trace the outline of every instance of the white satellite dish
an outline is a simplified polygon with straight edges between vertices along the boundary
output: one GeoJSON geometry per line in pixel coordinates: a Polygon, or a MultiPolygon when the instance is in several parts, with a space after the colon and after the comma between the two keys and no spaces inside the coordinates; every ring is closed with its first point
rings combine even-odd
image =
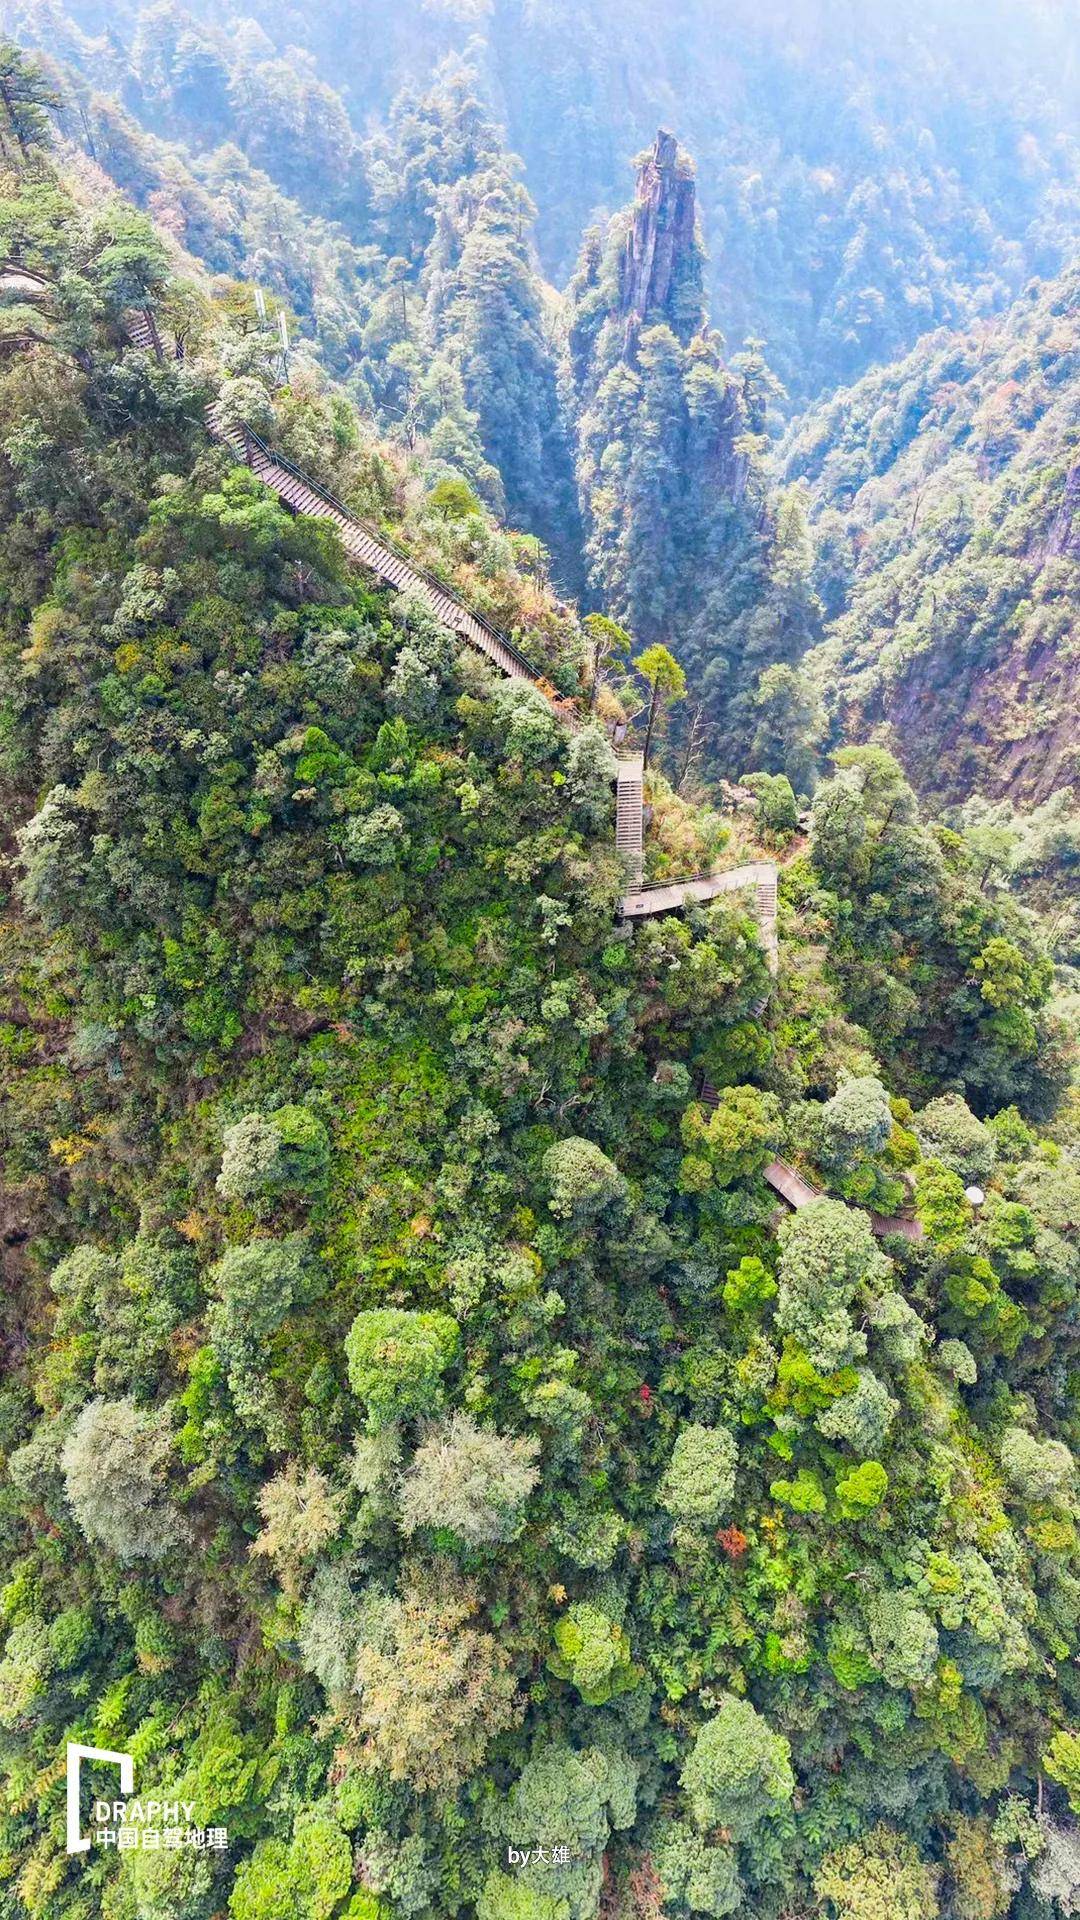
{"type": "Polygon", "coordinates": [[[976,1208],[984,1204],[986,1196],[983,1188],[973,1184],[965,1188],[965,1197],[972,1206],[976,1208]]]}

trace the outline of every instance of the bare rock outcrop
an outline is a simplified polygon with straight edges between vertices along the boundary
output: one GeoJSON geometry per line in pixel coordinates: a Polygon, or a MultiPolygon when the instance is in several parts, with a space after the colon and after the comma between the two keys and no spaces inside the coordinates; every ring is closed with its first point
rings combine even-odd
{"type": "Polygon", "coordinates": [[[1074,464],[1068,469],[1062,500],[1048,531],[1041,555],[1042,562],[1055,558],[1080,559],[1080,462],[1074,464]]]}
{"type": "Polygon", "coordinates": [[[692,167],[672,134],[662,129],[639,169],[630,227],[627,236],[621,283],[621,313],[629,320],[643,321],[648,314],[668,317],[679,264],[693,251],[695,240],[695,185],[692,167]]]}

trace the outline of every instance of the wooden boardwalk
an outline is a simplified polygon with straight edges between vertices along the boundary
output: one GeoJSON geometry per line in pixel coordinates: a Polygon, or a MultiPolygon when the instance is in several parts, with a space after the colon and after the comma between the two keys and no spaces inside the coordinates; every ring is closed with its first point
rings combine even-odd
{"type": "MultiPolygon", "coordinates": [[[[583,723],[574,709],[504,634],[462,603],[452,591],[371,526],[354,516],[335,496],[266,444],[248,426],[224,421],[217,405],[210,406],[206,415],[210,435],[230,448],[295,514],[328,519],[335,525],[347,555],[386,584],[421,599],[441,623],[479,651],[504,675],[529,681],[543,693],[568,727],[578,731],[583,723]]],[[[648,887],[642,885],[644,853],[644,768],[642,755],[628,754],[619,761],[617,776],[616,845],[626,862],[631,885],[620,904],[621,916],[629,921],[674,912],[732,891],[755,888],[757,914],[770,972],[777,971],[777,865],[764,860],[721,872],[648,887]]],[[[786,1162],[777,1158],[765,1165],[763,1178],[796,1210],[826,1196],[786,1162]]],[[[15,261],[0,262],[0,299],[38,299],[50,291],[50,281],[15,261]]],[[[151,307],[129,313],[123,321],[132,344],[162,359],[162,343],[151,307]]],[[[905,1216],[869,1214],[873,1229],[878,1235],[899,1234],[913,1241],[924,1237],[921,1222],[905,1216]]],[[[716,1107],[718,1093],[706,1080],[699,1091],[702,1104],[716,1107]]]]}
{"type": "MultiPolygon", "coordinates": [[[[793,1209],[797,1210],[819,1199],[829,1197],[823,1190],[814,1186],[786,1162],[775,1158],[763,1170],[763,1177],[793,1209]]],[[[868,1215],[873,1232],[880,1237],[897,1234],[911,1241],[917,1241],[924,1237],[924,1225],[916,1218],[905,1215],[883,1216],[868,1209],[868,1215]]]]}
{"type": "Polygon", "coordinates": [[[52,290],[49,281],[32,270],[13,262],[2,262],[0,266],[0,296],[24,299],[36,299],[52,290]]]}
{"type": "Polygon", "coordinates": [[[505,676],[529,681],[548,698],[566,724],[576,730],[581,723],[568,704],[505,635],[465,605],[441,581],[420,567],[376,530],[349,512],[331,493],[271,449],[249,427],[223,423],[213,407],[207,416],[211,434],[232,447],[252,470],[292,511],[306,516],[329,519],[335,526],[348,556],[389,586],[420,598],[440,622],[486,656],[505,676]]]}
{"type": "MultiPolygon", "coordinates": [[[[830,1197],[825,1190],[814,1185],[782,1158],[773,1158],[763,1169],[763,1178],[793,1210],[798,1210],[820,1199],[830,1197]]],[[[911,1242],[924,1238],[924,1226],[916,1217],[905,1215],[886,1216],[867,1210],[873,1232],[880,1237],[899,1235],[911,1242]]],[[[706,1079],[701,1083],[699,1098],[703,1105],[714,1109],[718,1103],[718,1092],[706,1079]]]]}
{"type": "Polygon", "coordinates": [[[786,1162],[780,1159],[774,1159],[767,1164],[763,1171],[764,1178],[793,1209],[797,1210],[823,1197],[823,1190],[815,1187],[786,1162]]]}
{"type": "MultiPolygon", "coordinates": [[[[580,717],[506,637],[466,606],[442,583],[417,565],[376,530],[350,513],[334,496],[273,450],[246,426],[223,423],[215,407],[206,414],[212,435],[230,446],[293,512],[332,521],[349,556],[394,589],[412,593],[426,603],[441,623],[477,649],[507,676],[528,680],[545,694],[567,725],[576,730],[581,724],[580,717]]],[[[770,972],[778,971],[777,866],[764,860],[710,875],[652,887],[642,886],[644,851],[644,764],[639,753],[621,757],[617,769],[616,846],[626,861],[631,885],[619,908],[628,921],[678,911],[695,902],[708,902],[724,893],[753,888],[758,919],[770,972]]],[[[764,1178],[795,1210],[825,1196],[787,1163],[776,1158],[764,1168],[764,1178]]],[[[923,1237],[922,1225],[915,1219],[869,1215],[876,1234],[898,1233],[912,1240],[923,1237]]],[[[156,334],[134,320],[130,329],[138,344],[159,350],[156,334]]],[[[716,1105],[716,1091],[705,1082],[701,1095],[705,1104],[716,1105]]]]}
{"type": "MultiPolygon", "coordinates": [[[[573,708],[503,634],[462,603],[448,587],[421,568],[369,524],[358,519],[327,490],[273,450],[247,426],[223,422],[216,407],[206,413],[211,434],[228,445],[293,512],[332,521],[348,556],[396,590],[416,594],[441,622],[486,656],[504,675],[528,680],[545,695],[567,726],[576,731],[583,724],[573,708]]],[[[628,754],[617,763],[616,846],[626,861],[630,888],[619,905],[622,918],[637,919],[678,911],[694,901],[708,901],[725,892],[754,888],[756,912],[769,971],[777,972],[777,868],[772,862],[759,862],[729,871],[654,888],[642,887],[644,856],[644,768],[641,754],[628,754]]],[[[135,316],[128,327],[137,344],[159,351],[143,316],[135,316]]]]}
{"type": "Polygon", "coordinates": [[[760,861],[708,875],[674,882],[634,888],[624,896],[619,910],[625,919],[637,919],[678,911],[691,904],[708,902],[724,893],[755,889],[755,909],[770,972],[776,973],[778,966],[777,910],[778,869],[773,862],[760,861]]]}

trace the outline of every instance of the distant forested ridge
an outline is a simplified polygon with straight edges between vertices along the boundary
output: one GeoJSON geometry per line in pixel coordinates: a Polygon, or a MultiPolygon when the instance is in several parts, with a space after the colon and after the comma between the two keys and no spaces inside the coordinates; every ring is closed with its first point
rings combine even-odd
{"type": "Polygon", "coordinates": [[[986,413],[996,342],[1021,326],[1033,274],[1062,287],[1080,230],[1080,84],[1065,9],[1051,5],[861,8],[707,3],[703,0],[448,4],[263,6],[257,19],[225,7],[4,0],[0,19],[46,58],[71,163],[134,200],[254,327],[254,285],[291,334],[294,379],[314,360],[377,426],[429,488],[463,486],[531,548],[532,571],[624,630],[630,650],[664,646],[688,681],[671,713],[669,771],[705,791],[756,766],[810,793],[823,747],[902,719],[890,737],[922,790],[959,802],[971,791],[1039,802],[1074,779],[1068,560],[1042,565],[1053,515],[1069,470],[1070,351],[1059,351],[1052,376],[1019,365],[1003,376],[1018,446],[989,445],[971,488],[958,477],[965,410],[977,390],[986,413]],[[907,382],[936,378],[966,391],[916,457],[943,466],[917,506],[901,471],[853,495],[829,490],[855,439],[877,448],[876,408],[907,411],[907,382]],[[953,581],[915,608],[913,580],[939,574],[947,547],[953,581]],[[956,509],[946,538],[936,501],[948,487],[956,509]],[[1036,431],[1050,387],[1056,428],[1036,431]],[[1027,477],[1018,509],[1011,493],[1019,464],[1027,477]]]}
{"type": "Polygon", "coordinates": [[[51,15],[24,29],[54,61],[60,131],[84,154],[87,165],[147,209],[178,244],[217,275],[238,281],[234,297],[251,310],[250,282],[256,281],[325,365],[407,450],[422,442],[432,482],[448,472],[464,477],[498,511],[544,540],[568,586],[580,582],[580,543],[570,449],[558,400],[554,295],[539,278],[530,235],[535,214],[515,160],[481,96],[476,68],[451,57],[421,89],[396,96],[383,129],[364,142],[352,132],[342,104],[302,61],[253,61],[252,22],[214,59],[198,57],[196,36],[170,8],[159,8],[137,21],[128,59],[119,59],[114,35],[88,39],[71,21],[53,33],[51,15]],[[231,82],[221,64],[226,55],[238,63],[231,82]]]}
{"type": "Polygon", "coordinates": [[[365,220],[372,190],[366,154],[372,123],[385,122],[401,89],[424,90],[441,59],[466,53],[479,67],[539,207],[538,238],[545,275],[558,285],[570,274],[584,228],[625,199],[627,160],[666,124],[698,158],[710,245],[708,288],[713,317],[733,341],[760,335],[785,387],[801,401],[905,350],[928,327],[960,323],[1004,305],[1032,273],[1054,272],[1073,248],[1080,194],[1075,26],[1068,6],[960,0],[946,9],[905,0],[887,8],[825,3],[682,0],[661,8],[651,0],[502,0],[476,5],[459,0],[335,0],[306,10],[275,0],[252,16],[241,7],[5,0],[8,27],[81,67],[151,132],[206,152],[230,142],[308,211],[341,219],[354,237],[365,220]]]}
{"type": "MultiPolygon", "coordinates": [[[[56,67],[59,125],[91,170],[134,195],[182,247],[213,272],[249,330],[256,323],[248,275],[285,316],[299,349],[334,374],[416,466],[429,487],[456,480],[543,546],[560,586],[613,613],[639,643],[673,646],[691,677],[693,697],[674,730],[695,745],[695,763],[742,771],[751,763],[759,721],[758,682],[769,667],[796,661],[815,632],[799,499],[778,495],[767,471],[768,432],[778,390],[757,343],[730,357],[708,321],[692,160],[666,132],[639,159],[636,204],[588,233],[565,300],[540,280],[530,238],[535,209],[487,105],[477,68],[450,57],[424,90],[397,95],[383,130],[337,159],[315,144],[312,168],[356,167],[365,189],[329,200],[339,218],[309,217],[304,202],[323,198],[291,172],[292,199],[231,146],[206,154],[184,90],[168,114],[141,113],[185,134],[183,149],[139,128],[119,101],[132,91],[113,73],[117,95],[88,82],[101,52],[79,43],[78,68],[56,67]]],[[[137,43],[161,64],[179,29],[162,14],[137,43]]],[[[281,132],[291,151],[307,136],[281,132]]]]}
{"type": "Polygon", "coordinates": [[[1033,803],[1080,781],[1080,652],[1078,648],[1080,523],[1080,271],[1073,269],[1027,291],[1006,316],[957,334],[933,334],[906,358],[809,413],[787,437],[785,474],[809,487],[816,587],[824,608],[827,638],[806,663],[841,733],[860,738],[880,724],[923,790],[958,802],[973,790],[1033,803]]]}

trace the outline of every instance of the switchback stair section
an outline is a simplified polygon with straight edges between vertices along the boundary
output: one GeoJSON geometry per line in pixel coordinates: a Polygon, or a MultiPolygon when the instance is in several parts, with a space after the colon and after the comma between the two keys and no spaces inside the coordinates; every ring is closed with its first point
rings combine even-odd
{"type": "MultiPolygon", "coordinates": [[[[336,497],[271,448],[248,426],[224,421],[216,404],[205,414],[211,436],[230,447],[282,501],[297,513],[333,521],[348,555],[391,587],[417,595],[443,624],[481,652],[506,676],[528,680],[546,696],[570,730],[579,730],[582,722],[572,707],[501,632],[458,600],[438,579],[421,568],[382,535],[348,511],[336,497]]],[[[642,884],[644,827],[644,764],[642,755],[627,755],[618,761],[616,843],[627,863],[632,887],[620,903],[623,918],[636,919],[677,911],[692,903],[710,901],[723,893],[753,887],[756,891],[756,910],[770,971],[777,972],[777,868],[772,862],[756,862],[720,873],[646,887],[642,884]]],[[[764,1178],[794,1210],[825,1196],[787,1163],[775,1158],[763,1170],[764,1178]]],[[[0,262],[0,298],[37,299],[50,290],[49,280],[15,261],[0,262]]],[[[127,314],[124,325],[133,344],[162,358],[161,340],[151,308],[127,314]]],[[[914,1218],[869,1214],[874,1232],[882,1236],[895,1232],[913,1241],[923,1237],[923,1226],[914,1218]]],[[[715,1108],[719,1095],[707,1080],[700,1086],[701,1103],[715,1108]]]]}
{"type": "Polygon", "coordinates": [[[755,892],[755,909],[770,972],[775,974],[778,966],[777,907],[778,870],[774,863],[762,860],[710,875],[641,886],[639,864],[637,884],[623,898],[620,909],[623,918],[634,920],[678,911],[691,904],[708,902],[724,893],[754,888],[755,892]]]}
{"type": "MultiPolygon", "coordinates": [[[[426,602],[440,622],[480,651],[506,676],[526,679],[541,690],[573,730],[581,726],[577,715],[504,635],[464,605],[448,589],[367,524],[357,519],[329,492],[273,450],[245,425],[224,423],[214,406],[206,414],[212,436],[227,444],[293,512],[333,521],[348,555],[395,589],[412,592],[426,602]]],[[[619,759],[617,775],[616,844],[627,863],[632,887],[620,903],[623,918],[636,919],[677,911],[693,902],[707,902],[724,893],[755,888],[757,914],[770,972],[777,971],[777,866],[771,862],[756,862],[723,872],[650,887],[643,886],[644,799],[644,756],[632,753],[619,759]]],[[[764,1168],[764,1178],[795,1210],[824,1195],[785,1162],[776,1158],[764,1168]]],[[[923,1237],[918,1220],[869,1214],[875,1234],[899,1233],[912,1240],[923,1237]]],[[[700,1092],[704,1104],[716,1106],[717,1092],[705,1081],[700,1092]]],[[[157,346],[148,328],[139,345],[157,346]]]]}
{"type": "MultiPolygon", "coordinates": [[[[416,564],[382,534],[352,514],[332,493],[276,452],[247,425],[224,421],[217,406],[207,409],[207,423],[212,436],[229,446],[293,512],[332,521],[349,556],[387,584],[422,598],[440,622],[486,656],[504,675],[529,681],[541,691],[571,730],[578,731],[582,723],[569,702],[538,672],[505,635],[463,604],[444,584],[416,564]]],[[[777,868],[767,861],[670,885],[643,888],[644,766],[641,754],[630,754],[619,760],[617,775],[616,844],[627,862],[630,890],[621,901],[622,918],[635,919],[676,911],[693,901],[707,901],[725,892],[755,888],[757,914],[769,969],[775,974],[778,962],[776,922],[777,868]]],[[[141,314],[129,320],[129,331],[136,344],[160,352],[157,337],[141,314]]]]}

